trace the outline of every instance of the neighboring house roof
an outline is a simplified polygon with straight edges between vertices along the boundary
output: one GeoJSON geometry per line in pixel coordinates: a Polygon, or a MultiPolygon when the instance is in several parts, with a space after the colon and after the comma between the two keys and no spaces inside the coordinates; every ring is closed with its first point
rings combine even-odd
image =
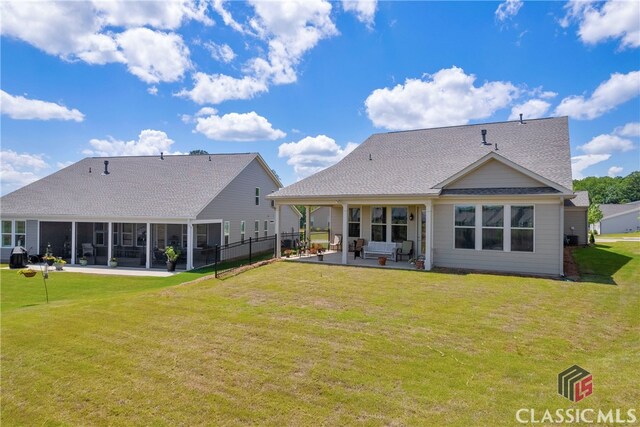
{"type": "MultiPolygon", "coordinates": [[[[436,195],[441,192],[436,186],[491,153],[497,158],[505,159],[536,175],[567,189],[572,189],[569,137],[567,117],[528,120],[523,124],[517,121],[458,126],[419,130],[374,134],[337,164],[276,192],[270,198],[398,195],[436,195]],[[486,137],[487,142],[496,145],[483,145],[481,132],[484,128],[487,132],[486,137]]],[[[542,182],[541,187],[549,186],[542,182]]]]}
{"type": "Polygon", "coordinates": [[[564,203],[565,207],[581,207],[588,208],[590,203],[589,202],[589,198],[588,191],[575,191],[576,197],[572,199],[565,200],[564,203]]]}
{"type": "Polygon", "coordinates": [[[609,217],[615,216],[638,210],[640,210],[640,201],[623,204],[603,204],[599,205],[601,211],[603,215],[603,221],[609,217]]]}
{"type": "MultiPolygon", "coordinates": [[[[194,218],[235,178],[254,160],[258,158],[270,175],[270,171],[258,153],[246,154],[178,155],[152,156],[86,158],[72,165],[2,197],[0,201],[3,215],[10,216],[26,215],[36,217],[56,216],[134,218],[194,218]],[[109,161],[109,175],[103,175],[105,160],[109,161]]],[[[280,185],[274,176],[274,181],[280,185]]]]}

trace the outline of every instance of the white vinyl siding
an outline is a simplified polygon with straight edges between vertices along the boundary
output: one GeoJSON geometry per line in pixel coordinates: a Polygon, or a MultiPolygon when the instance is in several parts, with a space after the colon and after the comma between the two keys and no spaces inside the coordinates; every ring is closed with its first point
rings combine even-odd
{"type": "Polygon", "coordinates": [[[559,275],[562,270],[561,260],[560,229],[560,207],[558,203],[546,204],[534,204],[534,219],[535,229],[534,238],[535,252],[520,252],[477,250],[462,250],[454,248],[454,204],[434,204],[434,225],[433,229],[434,243],[434,265],[440,267],[457,268],[524,273],[559,275]]]}
{"type": "Polygon", "coordinates": [[[518,187],[542,187],[546,185],[537,181],[502,163],[495,160],[491,160],[486,163],[475,170],[446,186],[447,189],[487,188],[518,187]]]}

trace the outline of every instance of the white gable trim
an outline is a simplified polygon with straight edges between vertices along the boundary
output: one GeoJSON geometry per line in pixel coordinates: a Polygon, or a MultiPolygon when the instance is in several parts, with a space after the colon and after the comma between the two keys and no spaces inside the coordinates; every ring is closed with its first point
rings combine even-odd
{"type": "Polygon", "coordinates": [[[434,188],[438,188],[441,189],[450,184],[460,179],[476,170],[491,160],[495,160],[549,187],[551,187],[563,193],[573,194],[573,191],[562,186],[557,183],[547,179],[517,164],[494,152],[491,152],[445,180],[435,185],[434,188]]]}

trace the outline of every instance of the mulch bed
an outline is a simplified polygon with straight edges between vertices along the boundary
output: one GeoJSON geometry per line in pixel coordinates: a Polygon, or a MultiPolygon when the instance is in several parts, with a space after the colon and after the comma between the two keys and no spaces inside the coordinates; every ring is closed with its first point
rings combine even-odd
{"type": "Polygon", "coordinates": [[[578,247],[574,246],[565,246],[564,249],[564,273],[566,278],[576,281],[580,281],[580,275],[577,264],[573,255],[573,251],[578,247]]]}

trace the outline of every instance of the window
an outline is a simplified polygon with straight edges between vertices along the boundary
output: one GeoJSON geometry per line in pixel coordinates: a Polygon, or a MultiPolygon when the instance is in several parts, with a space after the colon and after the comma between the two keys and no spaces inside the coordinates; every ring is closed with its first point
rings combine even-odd
{"type": "Polygon", "coordinates": [[[454,206],[454,213],[455,217],[454,222],[454,247],[458,249],[475,249],[475,206],[454,206]]]}
{"type": "Polygon", "coordinates": [[[255,205],[258,206],[260,205],[260,188],[256,187],[255,190],[255,205]]]}
{"type": "Polygon", "coordinates": [[[402,242],[407,240],[408,208],[404,207],[392,207],[391,210],[392,221],[391,232],[391,238],[392,242],[402,242]]]}
{"type": "Polygon", "coordinates": [[[113,238],[112,245],[114,246],[118,246],[119,244],[119,223],[113,223],[112,226],[112,230],[113,238]]]}
{"type": "Polygon", "coordinates": [[[123,223],[122,226],[122,246],[133,246],[133,224],[131,223],[123,223]]]}
{"type": "Polygon", "coordinates": [[[197,224],[196,227],[196,247],[198,248],[202,248],[206,246],[207,244],[207,224],[197,224]]]}
{"type": "Polygon", "coordinates": [[[26,221],[13,220],[3,220],[1,225],[2,237],[2,247],[24,246],[26,243],[26,221]]]}
{"type": "Polygon", "coordinates": [[[105,244],[105,234],[107,234],[107,230],[105,230],[105,224],[103,223],[94,223],[94,242],[96,246],[104,246],[105,244]]]}
{"type": "Polygon", "coordinates": [[[141,247],[147,246],[146,245],[146,224],[142,223],[143,224],[136,224],[136,246],[141,247]]]}
{"type": "Polygon", "coordinates": [[[254,223],[254,238],[257,239],[259,238],[260,226],[260,221],[256,220],[254,223]]]}
{"type": "Polygon", "coordinates": [[[534,206],[511,206],[511,251],[533,252],[534,248],[534,206]]]}
{"type": "Polygon", "coordinates": [[[361,208],[348,208],[348,238],[360,238],[361,208]]]}
{"type": "Polygon", "coordinates": [[[504,224],[504,206],[493,206],[490,205],[482,207],[482,250],[503,250],[504,224]]]}
{"type": "Polygon", "coordinates": [[[267,237],[268,235],[268,225],[269,223],[266,219],[264,222],[264,227],[263,234],[264,232],[264,237],[267,237]]]}
{"type": "Polygon", "coordinates": [[[386,207],[372,207],[371,212],[371,241],[386,241],[386,232],[387,228],[386,223],[386,207]]]}
{"type": "Polygon", "coordinates": [[[155,241],[154,244],[155,247],[160,249],[164,249],[166,244],[166,224],[154,224],[155,229],[154,236],[155,241]]]}
{"type": "Polygon", "coordinates": [[[244,242],[245,236],[245,221],[241,221],[240,226],[241,242],[244,242]]]}
{"type": "Polygon", "coordinates": [[[229,244],[230,223],[229,221],[225,221],[224,224],[224,244],[227,245],[229,244]]]}
{"type": "Polygon", "coordinates": [[[186,249],[188,246],[188,226],[185,224],[183,224],[181,228],[181,246],[186,249]]]}

